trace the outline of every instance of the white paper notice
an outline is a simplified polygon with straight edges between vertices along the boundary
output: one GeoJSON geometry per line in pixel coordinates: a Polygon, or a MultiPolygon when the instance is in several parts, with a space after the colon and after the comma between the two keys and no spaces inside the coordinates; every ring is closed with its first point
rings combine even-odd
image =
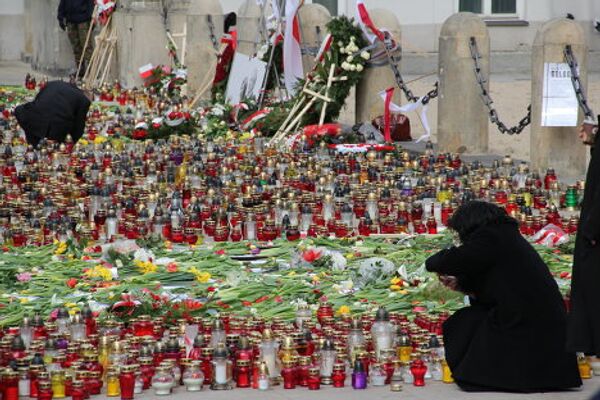
{"type": "Polygon", "coordinates": [[[544,80],[543,93],[542,116],[541,126],[550,127],[572,127],[577,125],[578,119],[578,103],[571,79],[571,72],[567,63],[545,63],[544,68],[544,80]]]}

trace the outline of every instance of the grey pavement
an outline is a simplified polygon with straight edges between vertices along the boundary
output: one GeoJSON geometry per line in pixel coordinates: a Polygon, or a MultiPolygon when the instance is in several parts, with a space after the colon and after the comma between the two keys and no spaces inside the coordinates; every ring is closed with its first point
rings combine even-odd
{"type": "MultiPolygon", "coordinates": [[[[212,391],[206,387],[200,392],[190,393],[186,392],[184,387],[178,387],[173,397],[155,396],[151,389],[140,395],[136,395],[135,400],[163,400],[167,399],[190,400],[201,398],[207,400],[226,400],[230,399],[261,400],[301,400],[305,399],[318,400],[331,400],[335,399],[354,400],[362,400],[366,398],[386,400],[398,399],[407,400],[517,400],[521,399],[530,400],[585,400],[592,399],[593,395],[600,390],[600,377],[596,377],[590,380],[586,380],[583,389],[567,392],[553,393],[521,394],[495,393],[467,393],[462,391],[455,386],[436,382],[427,382],[425,387],[416,387],[406,384],[401,392],[391,392],[388,386],[380,388],[369,387],[365,390],[354,390],[350,387],[342,388],[334,388],[330,386],[321,386],[321,390],[313,391],[301,387],[291,390],[284,390],[281,385],[266,392],[250,389],[235,389],[231,391],[212,391]]],[[[103,396],[101,400],[109,400],[103,396]]]]}

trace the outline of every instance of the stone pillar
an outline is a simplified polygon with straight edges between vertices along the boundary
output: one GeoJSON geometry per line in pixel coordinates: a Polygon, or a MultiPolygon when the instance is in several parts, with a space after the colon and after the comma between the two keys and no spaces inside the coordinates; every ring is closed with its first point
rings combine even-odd
{"type": "MultiPolygon", "coordinates": [[[[246,0],[240,7],[237,14],[238,44],[237,52],[250,56],[254,55],[261,48],[263,40],[260,35],[261,11],[255,0],[246,0]]],[[[265,6],[264,17],[266,19],[272,14],[272,10],[270,6],[265,6]]]]}
{"type": "MultiPolygon", "coordinates": [[[[369,68],[365,70],[363,78],[357,87],[356,93],[357,113],[357,122],[368,122],[379,116],[384,114],[384,103],[378,93],[392,87],[396,88],[393,100],[396,104],[401,104],[402,98],[402,91],[397,87],[393,72],[387,63],[385,66],[369,68]]],[[[396,41],[401,44],[401,26],[395,14],[386,9],[375,9],[370,11],[371,18],[376,26],[382,29],[384,28],[390,31],[396,41]]],[[[379,49],[384,49],[382,44],[379,49]]],[[[400,62],[398,66],[401,70],[400,62]]]]}
{"type": "MultiPolygon", "coordinates": [[[[331,16],[328,10],[323,6],[319,4],[304,4],[299,11],[299,17],[301,25],[301,30],[302,46],[306,48],[314,48],[319,49],[323,40],[328,33],[326,27],[331,19],[331,16]],[[319,28],[320,33],[317,32],[319,28]]],[[[303,64],[305,73],[310,71],[314,67],[315,57],[312,55],[308,54],[303,56],[303,64]]]]}
{"type": "Polygon", "coordinates": [[[31,37],[27,40],[31,40],[31,48],[32,52],[31,57],[32,68],[54,75],[62,75],[67,76],[70,71],[74,70],[75,64],[73,52],[68,39],[67,33],[62,31],[59,26],[56,16],[60,0],[28,0],[25,6],[25,12],[29,14],[27,18],[31,21],[31,37]]]}
{"type": "MultiPolygon", "coordinates": [[[[183,32],[186,22],[190,4],[191,4],[192,0],[169,0],[164,2],[167,7],[167,14],[168,12],[167,24],[169,29],[172,34],[179,34],[183,32]]],[[[178,47],[181,40],[176,40],[178,47]]],[[[206,1],[206,3],[210,3],[210,1],[206,1]]]]}
{"type": "Polygon", "coordinates": [[[138,70],[141,66],[151,63],[155,66],[162,64],[169,65],[170,61],[166,47],[167,43],[165,27],[163,21],[163,11],[160,0],[121,0],[117,9],[113,16],[113,23],[117,30],[118,78],[126,87],[138,86],[142,83],[138,70]]]}
{"type": "MultiPolygon", "coordinates": [[[[544,63],[565,63],[563,52],[566,45],[570,44],[579,65],[581,81],[584,88],[587,88],[587,65],[588,47],[582,26],[576,22],[565,18],[558,18],[544,24],[537,33],[532,50],[532,110],[531,133],[531,160],[533,168],[543,171],[550,167],[555,168],[559,174],[571,177],[581,177],[585,172],[587,164],[586,147],[582,145],[578,138],[577,127],[541,127],[542,115],[544,68],[544,63]]],[[[579,120],[583,120],[583,113],[579,109],[579,120]]]]}
{"type": "MultiPolygon", "coordinates": [[[[487,110],[480,96],[481,91],[476,81],[474,70],[474,65],[469,48],[469,37],[475,37],[481,57],[482,75],[489,77],[490,42],[487,27],[481,18],[471,13],[457,13],[448,18],[442,26],[439,41],[439,60],[440,94],[438,100],[438,144],[441,151],[457,152],[473,154],[480,154],[488,151],[488,136],[489,118],[487,110]]],[[[489,82],[485,86],[489,90],[489,82]]]]}
{"type": "MultiPolygon", "coordinates": [[[[223,30],[223,12],[219,0],[192,0],[187,17],[187,48],[186,63],[188,67],[188,93],[193,97],[202,84],[208,80],[212,82],[215,72],[217,57],[210,36],[208,16],[211,15],[214,26],[214,35],[219,44],[223,30]]],[[[205,98],[210,98],[210,91],[206,91],[205,98]]]]}

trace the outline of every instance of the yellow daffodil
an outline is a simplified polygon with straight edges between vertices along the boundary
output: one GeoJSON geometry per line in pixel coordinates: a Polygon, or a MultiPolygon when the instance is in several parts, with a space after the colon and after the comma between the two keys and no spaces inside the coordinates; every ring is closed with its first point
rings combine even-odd
{"type": "Polygon", "coordinates": [[[77,307],[77,304],[76,303],[68,302],[64,304],[66,306],[64,307],[70,308],[77,307]]]}
{"type": "Polygon", "coordinates": [[[139,270],[144,274],[153,273],[157,271],[158,267],[150,261],[146,261],[136,260],[135,263],[139,270]]]}
{"type": "Polygon", "coordinates": [[[68,247],[66,242],[58,242],[57,245],[55,252],[56,255],[61,255],[67,252],[67,247],[68,247]]]}
{"type": "Polygon", "coordinates": [[[339,308],[336,312],[337,315],[347,315],[351,313],[350,307],[346,305],[343,305],[339,307],[339,308]]]}
{"type": "Polygon", "coordinates": [[[83,146],[87,146],[89,142],[85,139],[81,138],[78,142],[79,144],[83,146]]]}
{"type": "Polygon", "coordinates": [[[98,265],[86,271],[85,275],[91,278],[100,278],[104,280],[105,281],[111,281],[112,279],[112,273],[109,269],[99,265],[98,265]]]}
{"type": "Polygon", "coordinates": [[[393,285],[397,285],[401,286],[403,285],[403,281],[402,279],[398,277],[395,277],[391,279],[390,283],[393,285]]]}
{"type": "Polygon", "coordinates": [[[72,308],[68,311],[70,315],[75,315],[75,314],[80,312],[81,311],[80,308],[76,307],[72,308]]]}
{"type": "Polygon", "coordinates": [[[103,136],[96,136],[94,140],[94,144],[102,144],[107,141],[107,138],[103,136]]]}
{"type": "Polygon", "coordinates": [[[192,268],[189,268],[188,272],[194,275],[196,279],[199,283],[208,283],[211,278],[211,274],[207,272],[204,272],[199,270],[195,267],[190,267],[192,268]]]}

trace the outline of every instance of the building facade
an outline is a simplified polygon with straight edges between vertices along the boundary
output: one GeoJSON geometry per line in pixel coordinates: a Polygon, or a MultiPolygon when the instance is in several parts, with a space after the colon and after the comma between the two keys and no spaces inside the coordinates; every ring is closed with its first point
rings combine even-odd
{"type": "MultiPolygon", "coordinates": [[[[493,72],[528,72],[530,62],[530,49],[537,31],[543,23],[553,18],[566,16],[569,12],[584,28],[590,49],[590,69],[600,71],[600,33],[594,29],[593,22],[596,18],[600,19],[600,0],[393,0],[364,0],[369,9],[384,9],[394,13],[402,26],[402,42],[405,58],[403,67],[407,73],[431,73],[437,69],[438,38],[443,23],[451,15],[460,11],[472,11],[482,16],[490,30],[493,72]]],[[[68,44],[66,36],[59,32],[55,17],[57,0],[0,0],[0,60],[14,60],[31,58],[32,47],[36,45],[27,33],[33,29],[43,29],[45,33],[64,37],[58,39],[52,48],[46,50],[59,55],[68,44]],[[36,3],[32,13],[30,3],[36,3]]],[[[355,15],[355,0],[305,0],[306,3],[318,3],[326,7],[332,15],[355,15]]],[[[238,11],[244,0],[220,0],[224,12],[238,11]]],[[[57,70],[64,66],[57,60],[57,70]]]]}

